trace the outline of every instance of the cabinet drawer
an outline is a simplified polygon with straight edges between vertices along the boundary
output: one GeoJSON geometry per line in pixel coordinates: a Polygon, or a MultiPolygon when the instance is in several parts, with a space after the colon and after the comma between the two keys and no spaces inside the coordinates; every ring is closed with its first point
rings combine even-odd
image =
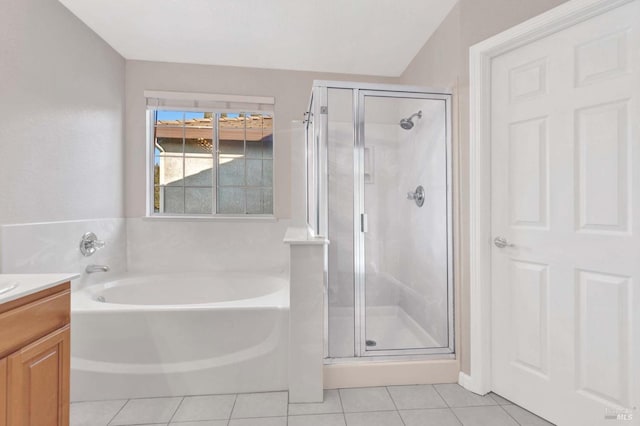
{"type": "Polygon", "coordinates": [[[62,327],[70,322],[70,291],[66,290],[13,309],[0,314],[0,358],[36,340],[53,331],[62,327]]]}

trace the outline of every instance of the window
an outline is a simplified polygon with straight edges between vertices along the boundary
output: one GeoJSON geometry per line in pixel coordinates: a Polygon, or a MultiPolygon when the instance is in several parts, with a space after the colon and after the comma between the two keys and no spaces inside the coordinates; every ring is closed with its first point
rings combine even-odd
{"type": "MultiPolygon", "coordinates": [[[[150,203],[150,214],[156,216],[273,215],[273,113],[264,111],[262,104],[250,105],[253,109],[214,108],[193,106],[187,107],[168,107],[167,104],[181,104],[174,99],[158,103],[158,98],[147,98],[149,121],[149,140],[152,145],[153,163],[150,203]],[[164,104],[155,107],[149,103],[164,104]]],[[[232,102],[225,101],[223,106],[230,107],[232,102]]]]}

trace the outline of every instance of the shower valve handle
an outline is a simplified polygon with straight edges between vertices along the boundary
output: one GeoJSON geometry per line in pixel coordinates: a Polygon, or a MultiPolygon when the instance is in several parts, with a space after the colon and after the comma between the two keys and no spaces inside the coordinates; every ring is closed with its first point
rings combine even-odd
{"type": "Polygon", "coordinates": [[[410,200],[414,200],[416,204],[418,207],[422,207],[424,203],[425,199],[425,191],[424,189],[421,185],[416,188],[416,190],[412,192],[410,190],[407,194],[407,199],[410,200]]]}
{"type": "Polygon", "coordinates": [[[80,250],[83,256],[87,257],[92,255],[98,250],[105,246],[105,242],[98,239],[96,235],[92,232],[88,232],[83,235],[79,245],[80,250]]]}

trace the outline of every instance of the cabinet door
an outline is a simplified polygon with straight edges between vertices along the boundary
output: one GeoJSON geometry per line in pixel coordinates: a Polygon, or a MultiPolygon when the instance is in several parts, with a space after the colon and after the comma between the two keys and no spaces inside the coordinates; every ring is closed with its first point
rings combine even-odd
{"type": "Polygon", "coordinates": [[[7,377],[7,359],[0,359],[0,426],[6,426],[7,416],[7,398],[8,400],[7,389],[8,384],[7,377]]]}
{"type": "Polygon", "coordinates": [[[8,419],[8,426],[68,426],[69,420],[69,394],[70,330],[68,325],[29,345],[8,357],[8,388],[9,396],[8,419]]]}

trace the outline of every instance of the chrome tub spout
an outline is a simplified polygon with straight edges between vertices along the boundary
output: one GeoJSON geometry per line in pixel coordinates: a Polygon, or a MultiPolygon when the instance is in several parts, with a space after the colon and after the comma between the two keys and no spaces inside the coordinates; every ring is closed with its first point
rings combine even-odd
{"type": "Polygon", "coordinates": [[[107,272],[110,270],[109,266],[103,265],[98,265],[90,264],[85,268],[85,272],[89,274],[99,272],[107,272]]]}

